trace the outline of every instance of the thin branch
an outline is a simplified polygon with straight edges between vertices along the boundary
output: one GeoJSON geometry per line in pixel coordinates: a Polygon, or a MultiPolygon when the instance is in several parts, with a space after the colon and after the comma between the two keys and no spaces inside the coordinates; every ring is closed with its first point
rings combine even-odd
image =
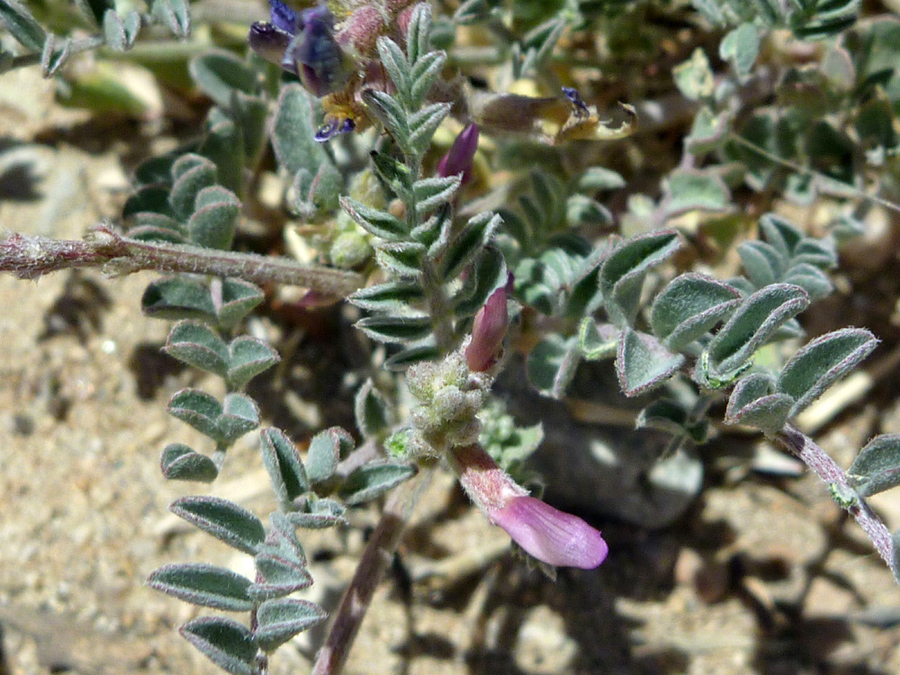
{"type": "Polygon", "coordinates": [[[351,647],[362,623],[376,589],[391,561],[417,501],[429,483],[434,470],[432,466],[422,470],[419,474],[396,488],[388,498],[380,523],[370,539],[337,611],[325,642],[317,656],[312,675],[339,675],[343,668],[351,647]]]}
{"type": "Polygon", "coordinates": [[[362,286],[365,280],[359,274],[323,267],[303,265],[290,259],[210,249],[187,245],[141,241],[122,236],[105,226],[98,226],[90,231],[83,240],[60,240],[14,233],[0,241],[0,272],[10,272],[23,279],[35,279],[46,273],[73,268],[99,267],[107,275],[116,276],[147,270],[211,275],[219,277],[238,278],[260,285],[270,283],[305,287],[323,294],[339,297],[345,297],[362,286]]]}
{"type": "Polygon", "coordinates": [[[857,521],[869,538],[878,552],[898,579],[900,577],[894,558],[891,532],[885,524],[849,483],[846,472],[821,448],[801,432],[789,425],[776,435],[776,439],[811,468],[822,481],[826,484],[842,505],[857,521]],[[842,503],[845,495],[848,503],[842,503]]]}

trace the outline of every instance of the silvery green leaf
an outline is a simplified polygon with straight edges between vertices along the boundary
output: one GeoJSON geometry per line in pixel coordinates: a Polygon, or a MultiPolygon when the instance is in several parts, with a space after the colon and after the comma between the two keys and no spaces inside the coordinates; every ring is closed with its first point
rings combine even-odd
{"type": "Polygon", "coordinates": [[[410,148],[418,155],[422,155],[429,147],[435,132],[450,111],[451,106],[447,103],[436,103],[427,106],[410,116],[408,121],[410,132],[408,143],[410,148]]]}
{"type": "Polygon", "coordinates": [[[210,159],[216,165],[219,184],[236,195],[242,192],[243,184],[243,175],[245,159],[243,151],[244,145],[241,127],[231,120],[225,119],[211,125],[196,152],[210,159]]]}
{"type": "Polygon", "coordinates": [[[125,51],[127,47],[126,41],[127,37],[123,21],[113,8],[106,10],[103,16],[102,25],[103,35],[107,46],[116,51],[125,51]]]}
{"type": "Polygon", "coordinates": [[[266,538],[265,528],[260,520],[250,512],[233,502],[213,496],[187,496],[175,500],[169,508],[176,515],[232,547],[249,554],[255,555],[266,538]]]}
{"type": "Polygon", "coordinates": [[[197,319],[213,323],[216,319],[216,311],[208,288],[194,281],[177,277],[151,282],[145,290],[141,300],[142,311],[146,316],[168,320],[189,319],[197,319]]]}
{"type": "Polygon", "coordinates": [[[608,226],[613,224],[614,220],[611,212],[606,207],[595,200],[584,195],[576,194],[568,198],[566,204],[566,218],[570,227],[576,227],[584,225],[591,225],[608,226]]]}
{"type": "Polygon", "coordinates": [[[154,213],[169,216],[176,216],[169,202],[169,190],[167,186],[153,184],[142,187],[127,199],[123,208],[122,217],[126,220],[142,213],[154,213]]]}
{"type": "Polygon", "coordinates": [[[358,391],[354,400],[354,411],[357,428],[365,440],[377,438],[382,435],[389,427],[390,414],[384,397],[374,386],[373,382],[370,377],[358,391]]]}
{"type": "Polygon", "coordinates": [[[761,373],[755,373],[741,379],[732,391],[726,411],[725,420],[727,424],[743,424],[760,430],[767,434],[774,434],[782,429],[788,418],[794,401],[789,395],[781,393],[771,393],[774,387],[771,376],[761,373]]]}
{"type": "Polygon", "coordinates": [[[472,217],[453,240],[449,244],[441,263],[440,277],[446,282],[454,279],[471,264],[488,243],[501,222],[500,216],[489,212],[485,212],[472,217]]]}
{"type": "Polygon", "coordinates": [[[252,581],[227,569],[203,563],[183,563],[166,565],[154,571],[147,580],[147,585],[155,589],[193,604],[228,611],[249,611],[254,605],[247,592],[252,581]]]}
{"type": "Polygon", "coordinates": [[[356,326],[374,340],[386,343],[405,343],[421,340],[430,335],[432,331],[432,318],[423,314],[413,316],[378,316],[368,317],[357,322],[356,326]]]}
{"type": "Polygon", "coordinates": [[[883,434],[875,437],[862,449],[848,470],[848,478],[852,486],[858,491],[861,496],[866,497],[879,493],[900,485],[900,434],[883,434]]]}
{"type": "Polygon", "coordinates": [[[760,46],[759,29],[752,23],[747,22],[742,24],[728,33],[722,40],[719,47],[719,54],[722,59],[731,63],[738,75],[745,76],[750,73],[758,55],[760,46]]]}
{"type": "Polygon", "coordinates": [[[178,160],[173,166],[173,175],[175,179],[169,193],[168,200],[175,214],[182,220],[187,220],[194,213],[198,197],[201,191],[216,184],[217,176],[216,166],[208,159],[199,155],[188,153],[178,160]]]}
{"type": "Polygon", "coordinates": [[[809,297],[802,288],[786,284],[773,284],[758,291],[743,301],[729,320],[714,337],[707,350],[709,371],[712,378],[728,377],[747,365],[754,352],[767,341],[781,325],[801,312],[809,305],[809,297]]]}
{"type": "Polygon", "coordinates": [[[222,412],[222,406],[214,396],[200,390],[192,389],[184,389],[173,395],[167,406],[167,411],[172,415],[188,424],[210,438],[217,440],[221,438],[217,422],[222,412]]]}
{"type": "Polygon", "coordinates": [[[233,620],[222,617],[201,617],[187,622],[178,630],[183,637],[220,668],[233,675],[252,675],[258,649],[256,642],[251,632],[243,625],[233,620]]]}
{"type": "Polygon", "coordinates": [[[47,35],[40,23],[35,19],[25,6],[14,0],[0,0],[0,20],[13,37],[29,50],[35,53],[42,52],[46,41],[47,35]]]}
{"type": "Polygon", "coordinates": [[[260,435],[261,446],[264,465],[269,475],[273,489],[283,508],[288,508],[293,500],[309,491],[309,481],[299,453],[296,447],[280,429],[269,428],[262,431],[260,435]]]}
{"type": "Polygon", "coordinates": [[[265,544],[260,547],[260,552],[274,555],[287,560],[305,569],[307,565],[306,555],[296,533],[297,526],[288,518],[288,512],[273,511],[270,515],[271,528],[265,544]]]}
{"type": "Polygon", "coordinates": [[[423,2],[415,6],[412,11],[409,22],[407,34],[407,55],[408,63],[414,65],[430,51],[430,34],[432,26],[432,9],[429,3],[423,2]]]}
{"type": "Polygon", "coordinates": [[[398,100],[386,93],[370,89],[364,89],[362,95],[363,101],[376,118],[383,124],[386,130],[394,139],[400,147],[406,153],[409,149],[408,141],[410,133],[406,118],[406,113],[398,100]]]}
{"type": "Polygon", "coordinates": [[[231,110],[240,127],[243,144],[243,154],[252,164],[260,159],[260,155],[268,145],[269,137],[267,125],[269,112],[269,102],[264,96],[257,93],[250,94],[239,91],[235,91],[231,110]]]}
{"type": "Polygon", "coordinates": [[[786,256],[773,246],[765,242],[759,241],[749,241],[739,245],[738,250],[746,275],[757,288],[760,288],[781,281],[789,262],[786,256]]]}
{"type": "Polygon", "coordinates": [[[243,435],[259,426],[259,410],[254,400],[242,394],[236,393],[230,393],[225,396],[223,403],[223,411],[217,421],[217,426],[219,430],[219,436],[226,445],[230,445],[243,435]]]}
{"type": "Polygon", "coordinates": [[[218,301],[217,314],[219,324],[224,331],[232,328],[251,311],[263,301],[265,297],[261,289],[252,283],[238,279],[227,278],[223,280],[221,286],[221,297],[218,301]]]}
{"type": "Polygon", "coordinates": [[[316,434],[311,440],[305,465],[307,477],[312,484],[320,483],[329,479],[333,475],[338,463],[355,446],[352,437],[344,430],[339,427],[333,427],[316,434]]]}
{"type": "Polygon", "coordinates": [[[367,310],[388,312],[410,307],[413,304],[424,299],[424,292],[421,286],[417,281],[409,280],[398,280],[363,288],[349,296],[347,300],[357,306],[367,310]]]}
{"type": "Polygon", "coordinates": [[[262,340],[248,336],[239,336],[228,345],[228,365],[225,377],[230,389],[242,389],[249,380],[278,363],[280,359],[278,352],[262,340]]]}
{"type": "Polygon", "coordinates": [[[829,295],[833,289],[833,286],[828,275],[819,268],[808,263],[799,263],[791,266],[785,275],[781,279],[782,282],[797,285],[806,290],[812,300],[820,299],[829,295]]]}
{"type": "Polygon", "coordinates": [[[577,337],[567,339],[557,334],[550,334],[533,349],[527,358],[527,371],[530,382],[543,394],[557,399],[562,398],[574,375],[581,358],[580,346],[577,337]]]}
{"type": "Polygon", "coordinates": [[[308,601],[291,598],[281,598],[264,601],[257,609],[257,628],[253,634],[261,649],[270,652],[302,632],[325,619],[327,614],[320,606],[308,601]]]}
{"type": "Polygon", "coordinates": [[[59,38],[50,32],[46,37],[41,54],[41,69],[43,78],[50,78],[66,63],[71,53],[72,42],[71,38],[59,38]]]}
{"type": "Polygon", "coordinates": [[[676,85],[685,97],[691,100],[698,100],[711,97],[715,90],[715,80],[708,59],[702,49],[698,47],[693,53],[690,59],[674,67],[672,72],[676,85]]]}
{"type": "Polygon", "coordinates": [[[878,341],[871,332],[863,329],[847,328],[822,335],[806,345],[791,358],[778,375],[777,391],[790,395],[796,401],[791,411],[792,416],[797,414],[819,396],[833,383],[849,373],[865,358],[872,352],[878,341]]]}
{"type": "Polygon", "coordinates": [[[650,321],[654,334],[661,338],[670,349],[679,350],[699,338],[730,314],[740,302],[740,293],[729,285],[712,278],[697,274],[690,273],[676,277],[658,294],[651,308],[650,321]]]}
{"type": "Polygon", "coordinates": [[[407,227],[405,223],[390,213],[370,207],[349,197],[341,197],[340,202],[343,209],[353,220],[367,231],[376,236],[387,241],[401,241],[407,237],[407,227]]]}
{"type": "Polygon", "coordinates": [[[375,255],[379,266],[386,269],[396,276],[411,278],[418,277],[421,272],[421,263],[427,247],[417,242],[397,242],[381,244],[376,249],[375,255]]]}
{"type": "Polygon", "coordinates": [[[728,139],[731,123],[731,113],[727,111],[716,113],[708,106],[702,106],[695,115],[690,134],[685,139],[686,148],[694,155],[702,155],[722,147],[728,139]]]}
{"type": "Polygon", "coordinates": [[[340,489],[340,495],[348,506],[361,504],[377,497],[410,478],[416,473],[415,465],[390,462],[382,463],[368,463],[354,470],[347,478],[340,489]]]}
{"type": "Polygon", "coordinates": [[[458,7],[454,13],[453,20],[457,25],[468,25],[476,23],[480,21],[486,17],[489,11],[489,6],[487,0],[464,0],[458,7]]]}
{"type": "Polygon", "coordinates": [[[440,51],[426,53],[416,62],[411,71],[412,84],[409,97],[412,110],[420,108],[432,87],[439,77],[447,58],[445,53],[440,51]]]}
{"type": "Polygon", "coordinates": [[[562,18],[553,18],[534,28],[525,35],[522,42],[525,52],[525,57],[521,63],[518,77],[527,76],[542,65],[552,52],[566,28],[566,20],[562,18]]]}
{"type": "Polygon", "coordinates": [[[411,194],[412,187],[416,177],[405,163],[385,152],[371,152],[371,158],[376,175],[385,183],[402,199],[408,198],[411,194]]]}
{"type": "Polygon", "coordinates": [[[241,204],[232,192],[220,186],[211,186],[202,189],[198,194],[196,200],[196,209],[188,221],[187,229],[192,241],[200,247],[226,250],[230,248],[237,225],[241,204]]]}
{"type": "Polygon", "coordinates": [[[796,264],[801,263],[807,263],[822,269],[830,269],[837,265],[838,259],[834,241],[830,238],[820,239],[815,239],[807,236],[798,243],[793,252],[792,263],[796,264]]]}
{"type": "Polygon", "coordinates": [[[442,204],[450,202],[460,185],[461,177],[457,175],[448,177],[431,177],[418,180],[413,184],[413,194],[416,204],[417,215],[422,218],[442,204]]]}
{"type": "Polygon", "coordinates": [[[130,10],[125,16],[123,22],[123,26],[125,34],[125,42],[124,46],[126,50],[132,47],[141,28],[142,22],[140,13],[136,10],[130,10]]]}
{"type": "Polygon", "coordinates": [[[186,38],[190,35],[191,25],[191,20],[187,0],[154,0],[152,9],[154,14],[165,22],[174,35],[180,38],[186,38]]]}
{"type": "Polygon", "coordinates": [[[615,357],[618,349],[620,330],[611,324],[600,324],[588,315],[583,320],[580,326],[578,336],[580,349],[585,360],[598,360],[615,357]]]}
{"type": "Polygon", "coordinates": [[[713,211],[717,212],[727,210],[731,202],[731,193],[722,178],[714,174],[697,170],[682,169],[672,172],[665,181],[664,189],[666,195],[664,203],[667,217],[671,217],[695,210],[713,211]]]}
{"type": "Polygon", "coordinates": [[[577,190],[584,192],[592,192],[600,190],[613,190],[621,188],[626,185],[626,181],[619,173],[607,168],[598,166],[594,166],[586,170],[579,178],[577,182],[577,190]]]}
{"type": "Polygon", "coordinates": [[[167,445],[164,449],[160,459],[160,466],[163,476],[168,480],[185,480],[209,483],[215,480],[218,475],[218,468],[213,460],[205,455],[196,452],[184,444],[174,443],[167,445]]]}
{"type": "Polygon", "coordinates": [[[635,424],[636,429],[648,428],[663,431],[675,437],[686,435],[686,427],[689,422],[689,413],[683,406],[669,399],[660,399],[642,409],[635,424]]]}
{"type": "Polygon", "coordinates": [[[410,66],[405,55],[398,45],[392,39],[382,36],[377,39],[376,47],[380,58],[379,62],[387,73],[397,90],[397,96],[403,106],[409,110],[413,109],[410,99],[411,79],[410,66]]]}
{"type": "Polygon", "coordinates": [[[795,249],[803,238],[803,234],[796,226],[777,214],[767,213],[762,216],[759,221],[759,227],[767,242],[773,246],[784,256],[788,258],[793,257],[795,249]]]}
{"type": "Polygon", "coordinates": [[[435,361],[440,357],[441,353],[435,345],[427,343],[420,345],[405,349],[393,355],[386,360],[384,366],[387,370],[396,372],[405,370],[410,366],[416,363],[427,361],[435,361]]]}
{"type": "Polygon", "coordinates": [[[632,323],[637,312],[644,276],[647,270],[661,263],[680,247],[682,241],[674,230],[660,230],[628,240],[619,245],[606,257],[601,266],[599,279],[604,305],[613,322],[622,326],[632,323]]]}
{"type": "Polygon", "coordinates": [[[620,386],[626,397],[638,396],[659,386],[675,374],[685,361],[684,356],[669,351],[661,342],[651,335],[625,328],[619,338],[616,362],[616,369],[620,386]]]}
{"type": "Polygon", "coordinates": [[[181,321],[174,326],[168,336],[166,345],[163,351],[173,357],[196,368],[224,377],[227,370],[229,361],[228,348],[224,341],[205,324],[192,321],[181,321]]]}
{"type": "Polygon", "coordinates": [[[305,568],[291,561],[269,553],[260,553],[255,557],[254,562],[258,573],[262,580],[255,583],[248,589],[248,593],[255,603],[285,596],[308,587],[313,584],[313,578],[305,568]]]}
{"type": "Polygon", "coordinates": [[[293,511],[286,514],[286,518],[293,526],[308,529],[322,529],[339,525],[346,525],[347,521],[344,517],[345,507],[334,499],[322,498],[308,501],[306,511],[299,512],[293,511]]]}
{"type": "Polygon", "coordinates": [[[292,82],[283,88],[277,104],[277,111],[273,127],[272,144],[279,164],[293,177],[302,169],[306,169],[310,175],[315,175],[320,164],[328,160],[324,148],[315,140],[314,111],[315,105],[311,97],[301,85],[292,82]]]}
{"type": "Polygon", "coordinates": [[[441,257],[449,241],[454,222],[454,216],[452,204],[446,202],[429,216],[426,221],[414,227],[410,234],[412,240],[426,246],[428,259],[433,261],[441,257]]]}

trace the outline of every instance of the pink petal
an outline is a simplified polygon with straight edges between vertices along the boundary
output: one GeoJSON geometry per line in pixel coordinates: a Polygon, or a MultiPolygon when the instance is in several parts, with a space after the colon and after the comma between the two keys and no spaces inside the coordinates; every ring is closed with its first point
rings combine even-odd
{"type": "Polygon", "coordinates": [[[472,331],[472,339],[465,351],[465,356],[468,367],[474,372],[485,372],[495,363],[500,354],[503,341],[508,329],[507,293],[504,286],[494,291],[474,319],[472,331]]]}
{"type": "Polygon", "coordinates": [[[550,565],[586,569],[596,568],[606,559],[608,547],[600,532],[576,516],[562,512],[533,497],[522,496],[511,499],[503,508],[490,513],[491,520],[502,528],[531,556],[550,565]]]}

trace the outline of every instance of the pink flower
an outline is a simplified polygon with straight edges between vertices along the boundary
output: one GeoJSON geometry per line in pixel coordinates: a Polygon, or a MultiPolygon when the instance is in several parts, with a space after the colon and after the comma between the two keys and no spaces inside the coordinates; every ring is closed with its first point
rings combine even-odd
{"type": "Polygon", "coordinates": [[[474,157],[478,147],[479,133],[476,124],[469,124],[457,137],[447,154],[440,160],[437,166],[437,176],[446,177],[462,174],[462,184],[467,183],[471,178],[474,157]]]}
{"type": "Polygon", "coordinates": [[[472,329],[472,339],[465,351],[466,362],[470,370],[474,372],[486,372],[496,363],[502,351],[502,343],[508,329],[507,291],[504,286],[495,290],[482,308],[475,316],[472,329]]]}
{"type": "Polygon", "coordinates": [[[467,494],[476,506],[488,517],[489,521],[505,530],[520,547],[537,560],[554,566],[594,569],[607,558],[608,547],[600,532],[576,516],[562,512],[535,498],[528,496],[524,488],[515,483],[479,445],[453,447],[450,453],[450,462],[467,494]]]}

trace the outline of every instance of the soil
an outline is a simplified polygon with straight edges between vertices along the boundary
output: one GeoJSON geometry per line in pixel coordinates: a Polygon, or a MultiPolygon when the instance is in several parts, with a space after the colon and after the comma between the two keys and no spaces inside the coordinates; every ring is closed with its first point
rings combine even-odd
{"type": "MultiPolygon", "coordinates": [[[[756,438],[726,434],[701,450],[705,471],[703,494],[667,525],[653,529],[610,516],[592,517],[610,542],[610,559],[595,571],[561,570],[555,583],[508,553],[506,534],[489,526],[446,475],[433,481],[387,579],[382,583],[345,671],[350,674],[456,675],[689,674],[693,675],[888,674],[900,672],[900,588],[853,521],[844,517],[823,485],[773,448],[762,447],[756,438]]],[[[161,353],[167,325],[144,317],[138,307],[150,273],[106,280],[99,272],[60,272],[31,283],[0,275],[0,675],[32,675],[68,670],[83,673],[220,673],[176,633],[177,625],[204,612],[144,587],[143,580],[158,566],[177,561],[204,561],[246,571],[250,561],[201,533],[183,527],[166,507],[177,496],[207,492],[228,497],[263,516],[275,507],[256,447],[250,437],[237,444],[221,477],[209,488],[164,481],[157,458],[165,443],[181,442],[205,449],[204,439],[165,413],[166,400],[183,386],[217,389],[216,381],[182,368],[161,353]]],[[[128,191],[135,158],[154,152],[149,123],[105,121],[53,105],[53,85],[24,70],[4,75],[0,95],[0,229],[79,239],[92,224],[115,217],[128,191]]],[[[254,326],[293,346],[283,366],[257,386],[265,415],[300,438],[318,425],[348,423],[348,394],[355,382],[341,380],[353,338],[342,328],[339,342],[269,313],[254,326]]],[[[377,520],[376,506],[352,514],[353,527],[308,536],[301,532],[316,583],[309,596],[331,610],[338,599],[377,520]]],[[[816,438],[844,467],[872,434],[900,427],[900,397],[888,376],[864,402],[851,403],[816,438]]],[[[863,302],[874,305],[857,322],[882,320],[889,352],[894,295],[877,295],[884,272],[897,264],[891,255],[882,270],[842,269],[843,299],[853,298],[854,314],[824,305],[810,320],[826,327],[837,318],[854,316],[863,302]]],[[[313,631],[279,650],[270,664],[273,675],[307,673],[322,632],[313,631]]],[[[889,493],[874,501],[893,529],[900,528],[900,496],[889,493]]]]}

